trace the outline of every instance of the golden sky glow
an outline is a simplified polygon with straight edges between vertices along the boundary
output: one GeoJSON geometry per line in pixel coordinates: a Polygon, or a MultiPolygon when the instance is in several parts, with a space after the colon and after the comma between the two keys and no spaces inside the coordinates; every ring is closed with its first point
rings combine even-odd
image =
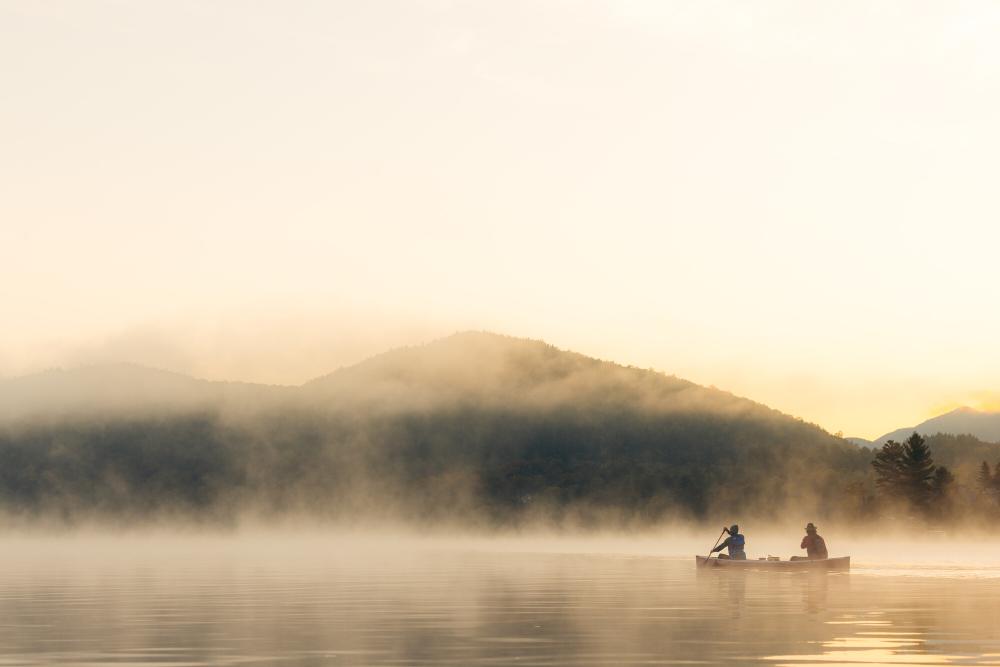
{"type": "Polygon", "coordinates": [[[1000,390],[998,178],[1000,149],[1000,8],[991,2],[447,2],[158,2],[0,0],[0,375],[23,373],[47,366],[122,358],[212,377],[295,383],[394,345],[419,342],[460,329],[492,329],[713,384],[850,435],[874,436],[1000,390]]]}

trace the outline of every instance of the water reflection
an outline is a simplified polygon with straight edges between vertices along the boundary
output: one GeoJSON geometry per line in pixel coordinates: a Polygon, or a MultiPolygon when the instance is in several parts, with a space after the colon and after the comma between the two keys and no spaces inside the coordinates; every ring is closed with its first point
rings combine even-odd
{"type": "Polygon", "coordinates": [[[10,561],[0,574],[0,665],[149,665],[172,666],[262,664],[315,665],[607,665],[753,663],[774,665],[897,664],[1000,664],[999,581],[819,573],[719,572],[697,576],[690,560],[600,555],[524,554],[427,550],[354,554],[346,549],[291,559],[250,555],[192,554],[186,559],[116,558],[111,560],[29,559],[10,561]]]}

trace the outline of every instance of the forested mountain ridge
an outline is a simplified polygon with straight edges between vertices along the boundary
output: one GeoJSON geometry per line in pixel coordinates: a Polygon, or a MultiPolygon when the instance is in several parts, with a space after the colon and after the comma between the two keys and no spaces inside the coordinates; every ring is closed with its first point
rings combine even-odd
{"type": "Polygon", "coordinates": [[[110,419],[124,417],[174,415],[208,410],[217,411],[232,409],[244,412],[268,406],[280,405],[291,396],[293,388],[240,382],[223,382],[203,380],[172,372],[124,363],[86,366],[70,369],[53,369],[20,377],[0,379],[0,424],[21,421],[91,418],[110,419]]]}
{"type": "Polygon", "coordinates": [[[565,351],[543,342],[480,332],[464,332],[420,346],[393,350],[306,383],[302,388],[304,403],[319,408],[377,409],[398,412],[414,409],[465,406],[547,409],[558,405],[615,406],[661,412],[695,412],[791,419],[787,415],[745,398],[653,371],[625,366],[565,351]]]}
{"type": "Polygon", "coordinates": [[[845,490],[866,480],[870,455],[819,428],[743,398],[655,372],[626,367],[559,350],[544,343],[483,333],[462,333],[422,346],[392,351],[294,388],[228,387],[174,376],[166,383],[192,389],[191,402],[167,411],[123,410],[8,425],[0,434],[0,506],[8,512],[76,517],[130,517],[158,513],[229,520],[247,511],[268,516],[299,513],[332,517],[382,515],[424,520],[516,522],[532,517],[593,522],[609,519],[648,522],[671,516],[700,517],[719,512],[774,516],[792,507],[824,517],[845,508],[845,490]],[[254,409],[232,410],[233,397],[244,391],[254,399],[254,409]]]}
{"type": "Polygon", "coordinates": [[[719,414],[788,417],[778,411],[730,393],[652,371],[617,364],[558,349],[543,342],[480,332],[463,332],[419,346],[396,349],[317,378],[297,387],[206,380],[128,363],[85,366],[68,370],[54,369],[16,378],[0,379],[0,422],[16,419],[132,416],[155,413],[212,412],[241,405],[268,410],[292,406],[316,411],[375,410],[394,412],[465,405],[543,408],[561,404],[588,405],[627,402],[630,408],[663,411],[701,411],[719,414]]]}
{"type": "Polygon", "coordinates": [[[889,440],[902,441],[909,437],[913,432],[924,434],[970,435],[984,442],[1000,442],[1000,412],[984,411],[966,407],[961,407],[923,422],[913,427],[901,428],[886,434],[873,441],[872,446],[880,446],[889,440]]]}

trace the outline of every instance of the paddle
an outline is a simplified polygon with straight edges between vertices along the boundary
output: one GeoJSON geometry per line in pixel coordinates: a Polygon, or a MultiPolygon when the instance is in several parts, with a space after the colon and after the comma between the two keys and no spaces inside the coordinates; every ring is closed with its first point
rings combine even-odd
{"type": "Polygon", "coordinates": [[[711,550],[705,560],[710,560],[712,554],[722,538],[722,536],[726,533],[727,529],[723,527],[722,531],[716,541],[711,550]]]}

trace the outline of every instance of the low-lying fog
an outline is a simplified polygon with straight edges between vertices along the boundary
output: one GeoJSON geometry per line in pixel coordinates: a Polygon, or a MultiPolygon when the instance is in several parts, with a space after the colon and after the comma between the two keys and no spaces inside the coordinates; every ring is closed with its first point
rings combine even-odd
{"type": "MultiPolygon", "coordinates": [[[[440,530],[421,534],[412,530],[369,530],[325,528],[254,529],[224,533],[197,531],[130,531],[82,530],[51,532],[12,532],[0,538],[5,560],[22,559],[35,563],[48,562],[66,564],[118,561],[183,562],[189,559],[222,559],[238,561],[272,561],[290,564],[313,561],[361,562],[372,559],[400,562],[422,555],[438,553],[549,554],[607,555],[693,561],[693,555],[706,555],[715,544],[720,530],[691,527],[631,534],[611,533],[571,533],[549,534],[539,531],[493,535],[440,530]]],[[[1000,538],[992,539],[976,534],[961,536],[934,531],[919,537],[888,529],[877,535],[856,536],[835,529],[821,530],[832,557],[851,556],[854,570],[877,568],[888,573],[895,569],[936,567],[942,575],[954,567],[956,576],[971,569],[1000,576],[1000,538]]],[[[798,546],[804,534],[793,530],[758,530],[741,528],[746,533],[748,558],[776,555],[783,560],[806,553],[798,546]]]]}
{"type": "MultiPolygon", "coordinates": [[[[108,532],[84,531],[4,535],[0,541],[5,566],[0,571],[0,664],[84,666],[319,665],[532,665],[769,664],[1000,664],[995,600],[1000,596],[1000,562],[994,542],[929,535],[917,540],[903,535],[855,538],[832,527],[824,531],[833,555],[852,554],[856,564],[850,573],[698,571],[691,555],[707,552],[719,531],[705,527],[626,535],[524,533],[504,536],[449,534],[419,535],[409,531],[261,530],[229,533],[108,532]]],[[[749,554],[795,554],[801,536],[794,530],[766,531],[747,526],[749,554]]]]}
{"type": "Polygon", "coordinates": [[[1000,468],[1000,444],[937,435],[928,438],[924,458],[878,460],[918,463],[934,484],[888,484],[873,469],[874,452],[746,399],[664,375],[589,359],[536,342],[465,333],[419,348],[395,351],[290,390],[214,384],[137,369],[46,375],[9,385],[7,408],[60,397],[37,415],[5,422],[0,436],[0,664],[118,665],[485,665],[935,663],[988,664],[1000,654],[995,600],[1000,598],[1000,558],[990,531],[1000,503],[1000,468]],[[725,524],[740,523],[749,558],[802,555],[803,526],[815,521],[833,556],[852,556],[850,573],[696,570],[693,556],[708,554],[725,524]],[[146,408],[118,402],[138,397],[146,408]]]}

